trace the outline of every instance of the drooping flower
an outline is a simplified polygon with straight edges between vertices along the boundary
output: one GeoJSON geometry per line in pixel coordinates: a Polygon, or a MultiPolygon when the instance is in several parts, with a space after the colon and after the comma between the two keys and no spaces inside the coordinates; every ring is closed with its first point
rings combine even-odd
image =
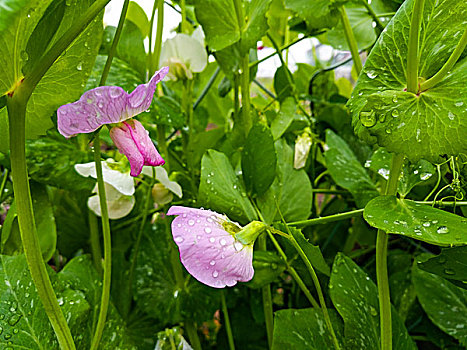
{"type": "Polygon", "coordinates": [[[120,87],[116,86],[103,86],[92,89],[84,93],[78,101],[60,107],[57,112],[58,129],[61,134],[68,138],[81,133],[91,133],[106,124],[115,124],[110,131],[110,136],[120,151],[128,158],[131,168],[131,176],[138,176],[141,172],[143,165],[157,166],[165,163],[149,137],[148,133],[139,122],[130,118],[148,109],[151,104],[157,83],[163,79],[168,72],[169,67],[164,67],[156,72],[148,83],[137,86],[133,92],[129,94],[120,87]]]}
{"type": "Polygon", "coordinates": [[[200,26],[190,35],[179,33],[174,37],[165,41],[162,47],[160,61],[162,65],[168,65],[170,69],[169,77],[174,80],[180,79],[182,80],[189,79],[193,79],[193,73],[198,73],[203,71],[207,64],[207,54],[204,45],[204,35],[200,26]]]}
{"type": "MultiPolygon", "coordinates": [[[[111,160],[102,161],[103,178],[105,186],[106,199],[109,217],[111,219],[119,219],[129,214],[133,208],[135,203],[135,199],[133,195],[135,191],[134,181],[128,172],[124,173],[113,169],[108,165],[112,165],[111,160]]],[[[94,161],[89,163],[81,164],[75,164],[75,169],[81,176],[97,178],[95,165],[94,161]]],[[[97,194],[90,197],[89,196],[87,204],[89,209],[93,211],[96,215],[101,216],[101,210],[98,192],[97,182],[92,192],[97,194]]]]}
{"type": "Polygon", "coordinates": [[[238,224],[231,221],[225,216],[209,210],[190,208],[178,206],[172,206],[166,215],[177,215],[172,224],[172,235],[179,248],[181,262],[190,274],[199,281],[211,287],[220,288],[236,285],[237,281],[245,282],[251,280],[254,274],[252,263],[254,242],[258,236],[265,228],[265,224],[254,221],[242,229],[238,224]]]}

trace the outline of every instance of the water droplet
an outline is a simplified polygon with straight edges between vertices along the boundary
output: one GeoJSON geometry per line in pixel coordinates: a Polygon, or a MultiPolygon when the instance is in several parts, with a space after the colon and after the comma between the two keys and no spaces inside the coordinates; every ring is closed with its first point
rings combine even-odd
{"type": "Polygon", "coordinates": [[[453,104],[457,107],[461,107],[463,104],[463,102],[461,101],[459,102],[457,102],[453,104]]]}
{"type": "Polygon", "coordinates": [[[367,77],[371,79],[375,79],[377,76],[376,72],[372,70],[370,70],[366,72],[367,77]]]}
{"type": "Polygon", "coordinates": [[[455,116],[450,110],[448,113],[448,117],[450,120],[454,120],[455,116]]]}
{"type": "Polygon", "coordinates": [[[386,128],[385,130],[386,134],[391,134],[392,133],[392,129],[390,128],[386,128]]]}
{"type": "Polygon", "coordinates": [[[210,263],[211,266],[214,266],[216,264],[215,260],[211,260],[210,263]]]}
{"type": "Polygon", "coordinates": [[[438,220],[432,220],[432,224],[437,224],[438,222],[438,220]]]}
{"type": "Polygon", "coordinates": [[[430,222],[424,222],[422,225],[425,227],[429,227],[430,226],[430,222]]]}
{"type": "Polygon", "coordinates": [[[394,109],[391,113],[391,115],[395,118],[399,117],[399,111],[396,109],[394,109]]]}
{"type": "Polygon", "coordinates": [[[370,306],[370,314],[373,316],[377,316],[378,314],[377,310],[372,306],[370,306]]]}
{"type": "Polygon", "coordinates": [[[188,221],[188,223],[191,227],[192,226],[195,224],[195,221],[191,219],[188,221]]]}
{"type": "Polygon", "coordinates": [[[362,125],[368,128],[373,127],[376,123],[376,115],[374,111],[367,111],[365,112],[360,112],[359,118],[362,125]]]}
{"type": "Polygon", "coordinates": [[[77,70],[80,71],[82,70],[82,64],[80,61],[76,67],[77,70]]]}
{"type": "Polygon", "coordinates": [[[8,323],[10,326],[14,326],[18,323],[22,316],[23,315],[18,314],[14,314],[9,318],[8,323]]]}
{"type": "Polygon", "coordinates": [[[175,242],[180,243],[182,243],[184,241],[183,237],[179,236],[178,236],[174,238],[175,242]]]}
{"type": "Polygon", "coordinates": [[[445,274],[450,275],[455,275],[455,271],[451,269],[445,269],[444,272],[445,274]]]}
{"type": "Polygon", "coordinates": [[[4,336],[5,341],[6,340],[8,340],[13,336],[11,334],[6,333],[4,336]]]}
{"type": "Polygon", "coordinates": [[[439,228],[438,226],[437,233],[440,234],[445,234],[449,233],[449,228],[446,226],[440,226],[439,228]]]}
{"type": "Polygon", "coordinates": [[[384,122],[386,119],[386,114],[382,113],[381,113],[378,118],[379,122],[384,123],[384,122]]]}
{"type": "Polygon", "coordinates": [[[433,174],[429,173],[423,173],[421,174],[420,175],[420,179],[424,181],[430,178],[433,174]]]}
{"type": "Polygon", "coordinates": [[[29,58],[28,54],[27,52],[23,50],[23,51],[20,52],[20,56],[23,61],[27,61],[29,58]]]}
{"type": "Polygon", "coordinates": [[[438,261],[440,264],[444,264],[448,261],[447,260],[444,256],[440,256],[438,260],[438,261]]]}
{"type": "Polygon", "coordinates": [[[212,232],[211,228],[207,227],[203,230],[208,234],[210,234],[212,232]]]}
{"type": "Polygon", "coordinates": [[[225,239],[221,239],[220,242],[221,245],[224,246],[225,246],[227,242],[226,241],[225,239]]]}
{"type": "Polygon", "coordinates": [[[216,278],[217,278],[219,274],[218,271],[214,271],[212,274],[213,277],[216,278]]]}
{"type": "Polygon", "coordinates": [[[212,237],[208,240],[212,243],[214,243],[215,242],[215,238],[213,237],[212,237]]]}
{"type": "Polygon", "coordinates": [[[398,96],[394,95],[392,101],[395,103],[399,102],[398,101],[397,97],[398,96]]]}
{"type": "Polygon", "coordinates": [[[239,251],[243,249],[244,245],[240,242],[236,241],[234,244],[234,247],[236,251],[239,251]]]}
{"type": "MultiPolygon", "coordinates": [[[[121,96],[122,92],[121,88],[117,87],[111,87],[109,91],[109,93],[112,98],[116,98],[120,96],[121,96]]],[[[183,217],[186,217],[186,214],[184,214],[185,216],[183,217]]]]}

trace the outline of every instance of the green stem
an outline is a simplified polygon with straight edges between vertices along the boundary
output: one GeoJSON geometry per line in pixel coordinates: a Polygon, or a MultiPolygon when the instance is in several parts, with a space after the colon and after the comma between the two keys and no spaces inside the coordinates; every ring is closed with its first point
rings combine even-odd
{"type": "Polygon", "coordinates": [[[330,332],[333,343],[336,350],[340,350],[340,346],[335,333],[332,325],[324,298],[320,284],[319,280],[310,261],[300,246],[292,235],[290,234],[288,238],[299,254],[306,266],[311,276],[316,289],[318,294],[318,297],[326,324],[330,332]]]}
{"type": "Polygon", "coordinates": [[[467,28],[463,34],[456,47],[449,58],[443,66],[434,76],[422,83],[420,87],[420,91],[425,91],[439,83],[448,73],[453,67],[456,63],[459,58],[467,45],[467,28]]]}
{"type": "Polygon", "coordinates": [[[166,130],[165,125],[161,124],[157,125],[157,144],[158,148],[162,154],[163,158],[164,158],[165,162],[164,168],[166,169],[167,173],[169,173],[170,166],[169,165],[169,156],[167,143],[166,134],[166,130]]]}
{"type": "Polygon", "coordinates": [[[407,91],[415,94],[419,91],[418,82],[418,67],[419,59],[418,55],[419,45],[419,35],[420,25],[423,13],[424,4],[425,0],[415,0],[413,9],[411,22],[408,43],[407,70],[407,91]]]}
{"type": "Polygon", "coordinates": [[[5,169],[4,174],[2,180],[2,182],[0,186],[0,203],[2,200],[4,191],[8,177],[9,173],[9,170],[7,169],[5,169]]]}
{"type": "Polygon", "coordinates": [[[118,42],[121,35],[128,8],[129,4],[129,0],[125,0],[123,6],[122,10],[118,24],[109,53],[107,57],[106,61],[101,77],[100,81],[99,86],[105,85],[106,80],[108,76],[112,62],[114,56],[116,51],[118,42]]]}
{"type": "Polygon", "coordinates": [[[92,340],[90,349],[93,350],[98,349],[104,328],[106,320],[110,297],[111,275],[111,237],[109,219],[106,198],[105,186],[103,178],[100,150],[100,144],[99,129],[95,135],[93,146],[94,154],[94,159],[96,167],[96,172],[98,187],[98,192],[101,211],[101,217],[103,237],[104,255],[103,283],[101,301],[98,321],[92,340]]]}
{"type": "Polygon", "coordinates": [[[364,209],[359,209],[351,211],[348,212],[331,215],[323,217],[306,220],[288,223],[287,224],[287,225],[292,226],[308,226],[328,223],[347,219],[359,216],[363,214],[364,209]]]}
{"type": "Polygon", "coordinates": [[[57,300],[44,262],[42,258],[40,245],[36,230],[27,170],[25,150],[25,129],[26,105],[32,90],[28,91],[24,91],[23,83],[17,89],[12,97],[7,97],[7,106],[9,122],[10,157],[14,192],[21,238],[24,252],[31,276],[35,285],[37,292],[58,339],[61,349],[74,350],[75,347],[71,333],[57,300]]]}
{"type": "Polygon", "coordinates": [[[241,124],[243,128],[245,137],[247,136],[252,126],[252,122],[250,112],[250,91],[249,68],[249,57],[248,52],[241,60],[242,69],[242,73],[240,78],[241,80],[241,87],[242,109],[242,117],[241,124]]]}
{"type": "Polygon", "coordinates": [[[193,143],[194,131],[193,106],[192,102],[193,96],[193,87],[194,81],[189,79],[184,81],[183,102],[188,125],[188,133],[186,139],[186,149],[185,154],[187,162],[188,170],[191,175],[193,184],[194,182],[194,166],[193,162],[194,158],[194,147],[193,143]]]}
{"type": "Polygon", "coordinates": [[[157,18],[156,39],[154,47],[154,51],[150,67],[150,75],[152,75],[159,66],[159,62],[160,58],[162,43],[163,26],[164,18],[164,0],[158,0],[157,5],[157,11],[158,15],[157,18]]]}
{"type": "Polygon", "coordinates": [[[189,34],[189,26],[187,22],[186,9],[185,0],[180,0],[181,18],[181,32],[187,34],[189,34]]]}
{"type": "Polygon", "coordinates": [[[352,29],[344,6],[341,6],[339,10],[346,40],[348,44],[357,74],[359,75],[362,69],[362,64],[358,49],[357,43],[352,29]]]}
{"type": "Polygon", "coordinates": [[[149,42],[148,47],[148,53],[146,65],[148,77],[150,77],[153,73],[152,69],[153,55],[152,39],[153,37],[153,30],[155,18],[155,14],[157,9],[158,4],[158,0],[154,0],[153,7],[149,24],[149,29],[148,38],[149,42]]]}
{"type": "Polygon", "coordinates": [[[202,350],[201,343],[198,334],[197,328],[195,322],[191,320],[185,320],[184,322],[185,326],[185,330],[187,331],[191,345],[192,346],[194,350],[202,350]]]}
{"type": "MultiPolygon", "coordinates": [[[[381,350],[392,350],[392,332],[391,309],[387,264],[388,235],[382,230],[378,230],[376,246],[376,267],[377,283],[379,299],[381,332],[381,350]]],[[[392,195],[396,194],[399,177],[402,167],[404,156],[399,154],[393,156],[391,166],[390,174],[385,193],[387,195],[392,195]]]]}
{"type": "Polygon", "coordinates": [[[210,78],[208,82],[197,99],[193,105],[193,110],[195,110],[202,101],[207,94],[214,83],[216,79],[220,72],[220,67],[217,67],[217,68],[213,74],[210,78]]]}
{"type": "Polygon", "coordinates": [[[238,74],[234,74],[234,116],[234,120],[235,122],[240,119],[239,118],[239,84],[238,82],[239,78],[238,74]]]}
{"type": "Polygon", "coordinates": [[[374,11],[370,4],[369,4],[367,0],[362,0],[360,1],[366,9],[368,13],[376,24],[377,36],[379,36],[384,29],[384,26],[378,16],[374,11]]]}
{"type": "Polygon", "coordinates": [[[144,233],[144,229],[150,208],[151,207],[152,189],[155,182],[155,169],[153,166],[152,171],[152,176],[150,185],[148,186],[145,200],[143,209],[144,211],[140,224],[136,241],[133,248],[133,253],[128,275],[128,298],[129,302],[126,304],[128,308],[124,313],[124,315],[129,315],[129,306],[131,305],[132,297],[132,289],[133,285],[134,273],[136,266],[138,253],[141,242],[142,237],[144,233]]]}
{"type": "MultiPolygon", "coordinates": [[[[267,334],[269,348],[273,347],[272,346],[273,336],[274,323],[273,325],[273,308],[271,292],[270,288],[270,284],[268,284],[264,286],[263,285],[262,290],[263,309],[264,311],[265,319],[267,334]]],[[[266,251],[266,239],[265,235],[261,235],[258,239],[258,249],[262,251],[266,251]]]]}
{"type": "Polygon", "coordinates": [[[276,249],[281,256],[287,267],[287,269],[291,275],[297,283],[303,292],[314,308],[319,308],[318,304],[308,289],[305,284],[296,271],[289,263],[286,255],[275,238],[274,237],[268,229],[268,235],[276,249]]]}
{"type": "Polygon", "coordinates": [[[224,290],[222,288],[221,292],[222,312],[223,312],[226,331],[230,350],[235,350],[234,340],[231,327],[230,322],[227,305],[226,303],[225,294],[224,290]]]}
{"type": "Polygon", "coordinates": [[[93,262],[98,273],[102,278],[102,259],[100,241],[99,237],[97,217],[93,213],[91,210],[88,210],[88,218],[90,230],[90,242],[93,262]]]}

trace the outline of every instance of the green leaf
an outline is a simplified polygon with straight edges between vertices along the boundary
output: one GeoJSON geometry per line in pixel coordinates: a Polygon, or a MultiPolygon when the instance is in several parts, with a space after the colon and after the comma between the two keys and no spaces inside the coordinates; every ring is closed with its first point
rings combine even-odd
{"type": "Polygon", "coordinates": [[[460,216],[426,205],[420,204],[410,200],[398,199],[394,196],[380,196],[369,202],[365,208],[364,213],[364,218],[370,225],[383,230],[389,233],[399,234],[432,244],[443,246],[454,246],[467,244],[467,220],[460,216]]]}
{"type": "Polygon", "coordinates": [[[293,151],[283,138],[275,142],[275,146],[277,157],[277,164],[276,177],[270,188],[261,196],[257,197],[257,204],[266,222],[271,223],[275,220],[280,220],[280,216],[276,210],[278,205],[282,214],[287,222],[307,219],[311,212],[312,186],[309,178],[307,174],[303,169],[299,170],[294,169],[293,164],[293,151]]]}
{"type": "Polygon", "coordinates": [[[270,129],[266,126],[262,124],[255,124],[251,129],[248,135],[242,154],[242,167],[243,177],[247,191],[261,195],[266,192],[271,185],[275,178],[276,172],[276,155],[273,138],[270,129]]]}
{"type": "MultiPolygon", "coordinates": [[[[80,97],[94,62],[101,41],[102,27],[101,16],[98,16],[61,55],[43,77],[34,91],[27,105],[26,120],[26,137],[30,139],[42,135],[53,126],[50,117],[59,106],[74,101],[80,97]]],[[[29,8],[24,9],[11,29],[5,30],[0,37],[0,66],[5,68],[0,71],[0,95],[7,91],[22,78],[21,68],[28,62],[24,54],[29,36],[45,10],[49,2],[36,0],[29,8]]],[[[78,0],[74,6],[67,6],[63,18],[53,38],[49,43],[48,49],[63,35],[91,4],[92,0],[78,0]]],[[[5,153],[8,149],[8,127],[0,129],[0,152],[5,153]]],[[[8,125],[6,110],[0,113],[0,125],[8,125]]]]}
{"type": "Polygon", "coordinates": [[[272,122],[271,125],[271,130],[274,140],[279,139],[286,131],[292,123],[294,119],[296,110],[296,105],[294,99],[291,97],[287,97],[281,104],[280,111],[272,122]]]}
{"type": "MultiPolygon", "coordinates": [[[[280,310],[275,312],[272,350],[296,349],[297,350],[303,349],[314,350],[335,350],[329,330],[326,326],[322,311],[319,309],[308,308],[306,309],[300,309],[296,310],[292,309],[280,310]]],[[[338,340],[342,345],[342,322],[335,310],[328,309],[328,312],[335,332],[338,340]]]]}
{"type": "Polygon", "coordinates": [[[247,286],[254,289],[258,289],[277,280],[280,274],[284,273],[286,266],[282,258],[277,255],[276,253],[268,251],[263,251],[255,250],[253,254],[253,261],[254,275],[252,280],[246,283],[247,286]]]}
{"type": "Polygon", "coordinates": [[[276,71],[274,77],[274,81],[273,83],[274,89],[277,95],[277,99],[282,102],[284,100],[288,97],[293,96],[293,92],[295,88],[293,85],[291,85],[287,77],[288,73],[291,78],[293,84],[293,78],[288,68],[284,66],[280,66],[276,71]]]}
{"type": "Polygon", "coordinates": [[[317,0],[312,1],[304,0],[284,0],[285,7],[295,12],[299,17],[304,19],[306,22],[308,30],[330,28],[336,25],[339,19],[338,7],[347,1],[341,1],[317,0]]]}
{"type": "Polygon", "coordinates": [[[461,281],[467,281],[467,246],[466,246],[443,249],[439,255],[428,260],[420,262],[418,265],[419,268],[425,271],[436,274],[445,278],[461,281]]]}
{"type": "Polygon", "coordinates": [[[197,20],[201,23],[205,34],[207,43],[210,49],[216,51],[221,50],[237,42],[240,38],[240,30],[236,15],[234,4],[232,0],[195,0],[195,12],[197,20]]]}
{"type": "MultiPolygon", "coordinates": [[[[405,154],[412,162],[424,158],[431,161],[437,161],[441,155],[457,155],[466,151],[467,123],[466,117],[467,91],[465,84],[467,77],[467,58],[460,59],[447,76],[434,87],[417,95],[404,91],[406,83],[407,49],[411,16],[414,0],[404,2],[383,33],[368,58],[349,101],[349,107],[352,114],[354,128],[357,135],[369,142],[375,142],[392,152],[405,154]]],[[[433,76],[447,60],[463,33],[465,13],[467,9],[467,3],[454,0],[426,2],[422,19],[419,44],[420,49],[419,75],[423,80],[433,76]]]]}
{"type": "MultiPolygon", "coordinates": [[[[367,349],[371,350],[380,348],[380,324],[378,294],[377,287],[367,274],[349,258],[339,252],[335,259],[332,270],[330,283],[329,285],[331,298],[335,307],[344,320],[345,349],[367,349]]],[[[402,350],[415,350],[416,346],[411,339],[403,323],[400,319],[395,309],[392,308],[393,349],[402,350]]]]}
{"type": "MultiPolygon", "coordinates": [[[[179,102],[175,99],[169,96],[161,96],[155,100],[153,105],[154,113],[151,111],[148,116],[151,120],[152,123],[160,124],[176,128],[180,128],[184,126],[186,118],[181,106],[179,102]]],[[[143,119],[144,117],[147,115],[143,115],[143,119]]]]}
{"type": "MultiPolygon", "coordinates": [[[[128,63],[130,67],[139,72],[141,78],[144,79],[146,72],[146,53],[144,47],[144,37],[137,25],[130,21],[125,21],[122,31],[120,39],[117,46],[117,56],[128,63]]],[[[150,75],[154,74],[151,71],[150,75]]]]}
{"type": "Polygon", "coordinates": [[[376,188],[369,176],[345,141],[331,130],[327,128],[326,133],[326,141],[327,149],[324,154],[328,171],[335,182],[340,186],[350,191],[354,197],[358,207],[364,207],[370,200],[378,195],[376,188]]]}
{"type": "Polygon", "coordinates": [[[3,10],[0,13],[0,33],[14,24],[17,19],[18,14],[20,14],[23,9],[28,6],[31,0],[3,0],[1,5],[3,10]]]}
{"type": "Polygon", "coordinates": [[[143,37],[144,38],[148,36],[150,28],[150,24],[146,14],[144,10],[134,1],[130,1],[126,16],[126,19],[131,21],[132,22],[136,25],[137,25],[141,32],[143,37]]]}
{"type": "Polygon", "coordinates": [[[272,0],[253,0],[250,2],[244,2],[247,8],[246,15],[247,21],[242,31],[241,38],[241,52],[243,53],[247,52],[251,48],[256,49],[257,41],[261,39],[266,33],[269,28],[266,15],[271,4],[272,0]]]}
{"type": "Polygon", "coordinates": [[[420,304],[433,323],[446,333],[457,339],[463,346],[467,346],[467,291],[452,284],[441,277],[421,270],[414,263],[412,271],[412,278],[420,304]]]}
{"type": "Polygon", "coordinates": [[[201,175],[198,200],[199,204],[215,211],[226,214],[230,219],[244,223],[251,221],[256,219],[256,214],[252,205],[246,195],[243,185],[236,176],[234,171],[226,155],[214,150],[208,150],[201,160],[201,175]]]}

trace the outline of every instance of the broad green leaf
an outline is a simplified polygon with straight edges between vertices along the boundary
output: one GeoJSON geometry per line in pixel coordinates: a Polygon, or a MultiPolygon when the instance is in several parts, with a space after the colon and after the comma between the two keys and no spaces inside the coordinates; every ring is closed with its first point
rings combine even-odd
{"type": "MultiPolygon", "coordinates": [[[[380,323],[378,293],[376,285],[364,271],[349,258],[339,252],[335,259],[332,269],[331,278],[329,286],[331,298],[335,307],[344,320],[345,349],[351,350],[352,349],[360,350],[365,349],[371,350],[380,348],[380,323]]],[[[411,339],[403,323],[400,319],[395,309],[392,307],[392,312],[393,348],[400,350],[415,350],[416,346],[411,339]]]]}
{"type": "Polygon", "coordinates": [[[150,24],[146,14],[144,10],[139,6],[137,2],[134,1],[130,1],[126,16],[126,19],[131,21],[132,22],[137,25],[141,32],[143,37],[144,38],[148,36],[150,28],[150,24]]]}
{"type": "MultiPolygon", "coordinates": [[[[102,15],[99,15],[61,55],[47,72],[37,86],[28,102],[26,116],[26,138],[35,138],[54,126],[50,118],[54,111],[61,105],[72,102],[80,97],[95,60],[101,40],[102,28],[102,15]]],[[[8,91],[13,84],[22,78],[21,68],[26,64],[26,57],[24,53],[26,49],[27,39],[40,18],[49,2],[36,0],[30,7],[24,9],[16,22],[15,26],[3,32],[0,39],[0,94],[8,91]]],[[[66,6],[62,21],[53,38],[49,43],[48,49],[60,38],[91,4],[92,0],[79,0],[72,6],[66,6]]],[[[8,128],[0,128],[0,152],[5,153],[8,149],[8,132],[8,128]]],[[[0,125],[8,125],[7,114],[5,110],[0,113],[0,125]]]]}
{"type": "MultiPolygon", "coordinates": [[[[436,174],[436,167],[428,161],[422,159],[413,164],[407,160],[403,165],[401,176],[398,183],[398,191],[402,196],[406,196],[412,189],[414,187],[420,184],[425,184],[428,180],[432,179],[434,174],[436,174]]],[[[365,163],[365,167],[369,168],[382,176],[385,180],[389,180],[391,161],[393,154],[389,153],[383,148],[378,148],[373,154],[370,159],[365,163]]]]}
{"type": "Polygon", "coordinates": [[[230,219],[244,223],[256,219],[256,214],[254,208],[247,197],[243,185],[236,176],[231,164],[225,154],[212,150],[208,150],[201,160],[201,175],[198,200],[199,204],[207,208],[227,215],[230,219]]]}
{"type": "MultiPolygon", "coordinates": [[[[466,151],[467,123],[466,117],[467,91],[465,84],[467,77],[467,61],[465,57],[459,60],[448,75],[433,88],[416,95],[405,91],[406,83],[407,49],[411,16],[414,0],[405,1],[384,31],[369,56],[349,101],[349,107],[352,114],[354,128],[357,135],[368,142],[377,143],[392,152],[405,154],[412,162],[424,158],[431,161],[437,161],[441,155],[456,155],[466,151]]],[[[466,1],[446,0],[430,0],[425,3],[421,26],[419,45],[420,49],[419,76],[425,79],[432,77],[444,64],[459,41],[465,27],[465,14],[467,7],[466,1]]]]}
{"type": "MultiPolygon", "coordinates": [[[[314,350],[335,350],[330,333],[325,323],[322,311],[319,309],[308,308],[306,309],[288,309],[276,311],[274,319],[274,328],[272,350],[277,350],[294,349],[299,350],[303,349],[314,350]]],[[[328,309],[328,312],[335,332],[338,339],[341,344],[343,343],[342,336],[342,322],[335,310],[328,309]]]]}
{"type": "Polygon", "coordinates": [[[255,272],[252,280],[246,283],[247,286],[254,289],[257,289],[262,287],[277,280],[280,274],[283,273],[286,268],[286,266],[282,258],[275,253],[270,251],[265,251],[255,250],[253,254],[253,267],[255,272]]]}
{"type": "Polygon", "coordinates": [[[389,233],[399,234],[432,244],[443,246],[454,246],[467,244],[467,220],[460,216],[438,209],[432,207],[428,205],[420,204],[410,200],[398,199],[394,196],[380,196],[369,202],[365,208],[364,213],[364,218],[370,225],[383,230],[389,233]]]}
{"type": "Polygon", "coordinates": [[[195,12],[197,19],[202,25],[206,38],[207,43],[210,49],[216,51],[221,50],[228,46],[232,45],[240,39],[240,31],[233,0],[195,0],[195,12]]]}
{"type": "Polygon", "coordinates": [[[165,223],[156,223],[152,228],[145,230],[138,253],[133,288],[134,297],[138,306],[145,312],[157,318],[165,325],[177,323],[185,319],[190,319],[198,322],[202,322],[212,318],[213,313],[218,309],[220,304],[219,295],[215,290],[202,284],[193,278],[186,279],[182,272],[182,266],[179,260],[179,254],[165,223]],[[177,278],[174,274],[180,274],[177,278]]]}
{"type": "MultiPolygon", "coordinates": [[[[35,182],[31,182],[30,185],[36,228],[43,259],[46,261],[50,260],[56,248],[57,235],[56,231],[55,220],[52,208],[45,186],[35,182]]],[[[6,219],[4,228],[2,230],[1,240],[2,248],[2,254],[11,255],[23,254],[23,247],[21,241],[21,237],[19,229],[15,202],[13,202],[6,219]]]]}
{"type": "Polygon", "coordinates": [[[433,323],[446,333],[457,339],[464,347],[467,346],[467,291],[452,284],[443,278],[439,276],[420,270],[415,262],[412,271],[412,277],[415,287],[418,299],[424,310],[433,323]]]}
{"type": "Polygon", "coordinates": [[[154,105],[153,103],[154,112],[151,111],[147,116],[143,113],[143,120],[145,117],[149,117],[152,123],[160,124],[176,128],[181,128],[185,123],[186,117],[182,110],[181,104],[175,99],[169,96],[161,96],[155,100],[154,105]]]}
{"type": "Polygon", "coordinates": [[[241,52],[246,53],[251,48],[256,49],[257,41],[261,39],[266,33],[269,28],[266,15],[272,0],[253,0],[250,2],[244,2],[247,8],[246,12],[246,16],[247,20],[241,34],[241,52]]]}
{"type": "MultiPolygon", "coordinates": [[[[143,35],[137,25],[130,21],[125,21],[122,31],[120,39],[117,46],[117,56],[128,63],[130,67],[139,72],[141,78],[144,79],[146,72],[145,73],[146,65],[146,53],[144,48],[143,35]]],[[[149,74],[152,75],[153,71],[149,74]]]]}
{"type": "Polygon", "coordinates": [[[335,182],[340,186],[350,191],[354,197],[358,207],[363,207],[373,198],[379,195],[374,184],[367,173],[345,141],[331,130],[327,128],[326,133],[326,144],[327,148],[324,154],[328,171],[335,182]]]}
{"type": "Polygon", "coordinates": [[[286,131],[293,121],[295,116],[296,108],[295,100],[291,97],[287,97],[281,104],[280,111],[272,122],[271,125],[271,130],[274,140],[279,139],[286,131]]]}
{"type": "Polygon", "coordinates": [[[279,139],[275,144],[277,159],[277,175],[271,187],[261,196],[257,197],[257,204],[266,222],[271,223],[276,220],[280,221],[280,216],[277,210],[277,205],[280,209],[282,214],[287,222],[307,219],[311,213],[312,187],[309,177],[303,169],[299,170],[294,169],[293,164],[293,151],[284,139],[279,139]]]}
{"type": "Polygon", "coordinates": [[[242,169],[243,177],[247,191],[256,193],[257,195],[261,195],[266,192],[274,180],[276,175],[276,155],[273,138],[270,129],[266,126],[262,124],[255,124],[251,129],[248,135],[242,154],[242,169]]]}
{"type": "Polygon", "coordinates": [[[295,12],[298,16],[306,21],[307,27],[309,30],[318,29],[331,28],[336,25],[339,19],[338,7],[347,1],[345,0],[330,1],[328,0],[316,0],[312,1],[304,0],[284,0],[285,7],[295,12]]]}
{"type": "Polygon", "coordinates": [[[282,101],[288,97],[293,96],[294,90],[294,86],[289,82],[288,73],[293,85],[293,77],[289,69],[285,66],[281,66],[275,71],[273,86],[274,84],[274,89],[277,95],[277,100],[282,101]]]}
{"type": "Polygon", "coordinates": [[[467,246],[466,246],[443,249],[439,255],[431,258],[418,264],[418,267],[423,270],[438,275],[447,279],[451,279],[461,281],[467,281],[467,246]]]}
{"type": "Polygon", "coordinates": [[[17,17],[25,7],[27,7],[32,0],[2,0],[1,6],[0,17],[0,33],[15,23],[17,17]]]}

